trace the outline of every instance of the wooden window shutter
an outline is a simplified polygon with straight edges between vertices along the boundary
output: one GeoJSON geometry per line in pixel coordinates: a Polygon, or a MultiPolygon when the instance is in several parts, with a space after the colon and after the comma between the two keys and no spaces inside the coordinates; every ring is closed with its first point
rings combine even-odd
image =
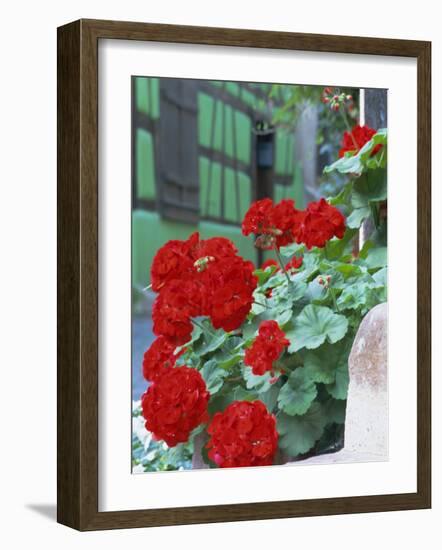
{"type": "Polygon", "coordinates": [[[159,141],[160,145],[159,158],[159,196],[158,206],[161,216],[168,219],[191,223],[197,222],[199,217],[198,153],[197,100],[197,81],[171,78],[162,78],[160,82],[160,98],[159,141]]]}

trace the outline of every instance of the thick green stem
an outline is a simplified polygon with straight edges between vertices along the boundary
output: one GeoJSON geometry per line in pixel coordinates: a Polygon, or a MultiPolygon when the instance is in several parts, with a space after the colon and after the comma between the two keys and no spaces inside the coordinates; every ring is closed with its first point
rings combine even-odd
{"type": "Polygon", "coordinates": [[[291,281],[289,276],[285,268],[282,258],[278,249],[276,245],[275,244],[274,250],[279,264],[286,277],[289,284],[291,284],[291,281]]]}

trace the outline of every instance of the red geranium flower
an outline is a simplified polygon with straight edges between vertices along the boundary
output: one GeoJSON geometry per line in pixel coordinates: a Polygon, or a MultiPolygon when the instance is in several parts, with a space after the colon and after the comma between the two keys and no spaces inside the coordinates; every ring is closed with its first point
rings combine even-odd
{"type": "Polygon", "coordinates": [[[175,346],[168,341],[164,336],[159,336],[151,345],[148,350],[144,354],[142,367],[144,378],[149,381],[153,381],[166,369],[174,366],[178,358],[185,350],[181,350],[179,354],[175,354],[175,346]]]}
{"type": "Polygon", "coordinates": [[[152,269],[153,287],[160,292],[154,303],[152,314],[154,334],[162,335],[174,346],[183,345],[190,339],[193,328],[191,318],[199,316],[210,316],[214,327],[230,331],[239,327],[245,319],[251,308],[253,301],[253,292],[257,285],[257,278],[253,275],[254,267],[252,263],[241,258],[232,242],[225,238],[217,237],[200,241],[198,233],[194,233],[187,241],[169,241],[156,255],[152,269]]]}
{"type": "Polygon", "coordinates": [[[162,335],[166,337],[170,343],[176,346],[185,344],[190,339],[193,328],[190,318],[201,314],[202,306],[202,298],[201,289],[196,281],[188,280],[173,280],[168,283],[157,297],[152,308],[153,332],[158,336],[162,335]]]}
{"type": "Polygon", "coordinates": [[[252,367],[252,370],[255,375],[262,375],[269,371],[273,372],[273,364],[280,356],[282,352],[290,343],[276,321],[272,320],[262,321],[259,327],[258,334],[250,348],[246,350],[244,361],[245,365],[252,367]]]}
{"type": "MultiPolygon", "coordinates": [[[[357,154],[360,149],[376,134],[376,130],[366,126],[355,125],[351,132],[344,132],[343,136],[342,147],[339,152],[339,158],[343,157],[348,152],[352,153],[352,155],[357,154]]],[[[379,144],[372,149],[371,157],[374,155],[380,150],[383,145],[379,144]]]]}
{"type": "Polygon", "coordinates": [[[270,249],[276,246],[278,247],[285,246],[293,242],[293,235],[291,229],[293,225],[296,212],[294,201],[291,199],[284,199],[274,206],[272,199],[266,198],[255,202],[251,205],[244,218],[242,225],[242,233],[247,236],[252,233],[258,236],[255,243],[257,247],[264,249],[270,249]]]}
{"type": "Polygon", "coordinates": [[[179,279],[182,274],[192,271],[194,262],[192,252],[199,242],[199,233],[193,233],[186,241],[178,240],[170,240],[158,250],[153,260],[151,268],[151,282],[153,290],[157,292],[168,282],[174,279],[179,279]]]}
{"type": "Polygon", "coordinates": [[[257,285],[257,279],[254,275],[254,264],[237,256],[220,260],[205,273],[205,286],[211,294],[207,301],[208,313],[215,328],[222,328],[226,331],[236,330],[243,323],[253,304],[253,293],[257,285]]]}
{"type": "Polygon", "coordinates": [[[205,240],[200,240],[198,231],[192,234],[187,240],[173,240],[169,241],[157,251],[152,263],[151,270],[151,277],[152,287],[154,291],[158,292],[170,281],[204,270],[208,264],[221,258],[236,256],[237,249],[229,239],[221,237],[217,237],[205,240]]]}
{"type": "Polygon", "coordinates": [[[293,225],[296,213],[295,204],[292,199],[284,199],[274,206],[272,217],[274,227],[278,230],[279,234],[276,235],[276,244],[278,248],[289,244],[293,242],[293,235],[291,230],[293,225]]]}
{"type": "Polygon", "coordinates": [[[209,458],[221,468],[232,467],[263,466],[272,465],[277,447],[278,436],[277,432],[275,417],[269,413],[262,401],[234,401],[223,411],[215,414],[208,428],[208,432],[211,437],[207,445],[209,458]]]}
{"type": "Polygon", "coordinates": [[[201,241],[200,242],[194,253],[195,261],[199,258],[206,257],[212,257],[216,259],[220,259],[228,257],[232,257],[236,255],[238,251],[234,244],[229,239],[222,237],[214,237],[209,239],[201,241]]]}
{"type": "Polygon", "coordinates": [[[257,234],[263,234],[270,233],[272,229],[272,223],[273,201],[269,197],[252,203],[245,215],[242,225],[242,231],[245,236],[247,236],[252,233],[257,234]]]}
{"type": "Polygon", "coordinates": [[[286,271],[290,272],[294,270],[299,269],[302,265],[303,261],[303,257],[301,255],[300,257],[294,256],[286,265],[285,267],[286,271]]]}
{"type": "Polygon", "coordinates": [[[335,236],[340,239],[344,236],[345,230],[345,219],[338,209],[328,204],[326,200],[321,197],[320,201],[310,203],[305,211],[298,213],[293,229],[293,233],[297,243],[304,243],[309,249],[315,246],[321,248],[325,246],[328,240],[335,236]]]}
{"type": "Polygon", "coordinates": [[[209,397],[205,382],[197,370],[186,366],[181,366],[165,370],[153,383],[142,397],[142,413],[146,421],[145,425],[147,430],[151,431],[157,440],[164,440],[170,448],[180,443],[186,442],[192,430],[202,423],[208,420],[207,408],[209,397]]]}

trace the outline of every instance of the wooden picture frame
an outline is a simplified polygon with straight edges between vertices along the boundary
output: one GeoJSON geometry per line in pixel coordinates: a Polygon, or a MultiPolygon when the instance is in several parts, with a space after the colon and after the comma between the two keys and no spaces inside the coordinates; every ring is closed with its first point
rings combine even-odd
{"type": "Polygon", "coordinates": [[[429,508],[431,504],[431,382],[430,378],[431,314],[430,224],[431,116],[431,46],[430,42],[371,38],[152,24],[112,21],[80,20],[58,28],[58,433],[58,522],[82,531],[91,530],[279,518],[429,508]],[[98,43],[100,39],[130,40],[277,49],[409,57],[418,59],[418,193],[417,197],[418,227],[418,296],[417,457],[417,493],[412,493],[223,505],[107,512],[98,512],[98,187],[98,43]]]}

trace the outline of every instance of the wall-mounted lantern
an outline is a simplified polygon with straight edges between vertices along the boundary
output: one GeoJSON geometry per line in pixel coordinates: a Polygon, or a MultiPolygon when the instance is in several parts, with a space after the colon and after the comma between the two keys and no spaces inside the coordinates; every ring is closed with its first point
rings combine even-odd
{"type": "Polygon", "coordinates": [[[257,121],[256,126],[256,132],[257,136],[256,143],[256,151],[257,167],[260,169],[268,169],[273,167],[274,157],[274,129],[266,124],[262,121],[257,121]]]}

